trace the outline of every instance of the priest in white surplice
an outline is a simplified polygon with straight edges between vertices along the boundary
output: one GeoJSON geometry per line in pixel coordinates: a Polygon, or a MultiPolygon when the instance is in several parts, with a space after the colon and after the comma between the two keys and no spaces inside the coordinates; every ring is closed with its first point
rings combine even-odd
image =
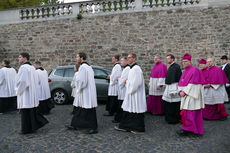
{"type": "MultiPolygon", "coordinates": [[[[80,65],[79,63],[78,63],[74,65],[74,72],[75,72],[71,82],[71,86],[72,90],[71,96],[75,98],[76,90],[76,82],[75,84],[76,80],[76,76],[77,77],[80,65]]],[[[74,114],[75,110],[75,107],[73,107],[73,112],[72,110],[71,114],[74,114]]]]}
{"type": "Polygon", "coordinates": [[[2,66],[4,67],[0,69],[0,113],[4,113],[8,111],[15,110],[16,110],[17,105],[16,102],[15,83],[16,72],[14,68],[10,67],[10,61],[6,59],[2,61],[2,66]]]}
{"type": "Polygon", "coordinates": [[[162,95],[163,95],[165,88],[165,80],[167,72],[167,68],[165,64],[162,61],[161,63],[161,59],[159,56],[155,56],[154,58],[154,62],[155,64],[150,75],[149,90],[149,96],[147,102],[147,111],[153,114],[157,114],[160,115],[164,114],[163,105],[162,95]]]}
{"type": "Polygon", "coordinates": [[[24,134],[31,133],[35,131],[43,126],[49,122],[41,115],[41,114],[37,112],[37,108],[39,104],[38,89],[38,76],[35,69],[31,64],[29,61],[30,57],[28,53],[21,53],[18,58],[19,62],[22,64],[19,69],[18,73],[16,77],[16,85],[17,105],[18,109],[20,109],[21,117],[21,133],[24,134]]]}
{"type": "Polygon", "coordinates": [[[106,104],[106,111],[108,111],[108,113],[105,113],[104,116],[113,116],[117,109],[118,105],[118,79],[121,75],[122,71],[120,64],[118,63],[120,55],[119,57],[119,55],[115,55],[112,59],[112,64],[113,62],[114,66],[112,70],[111,75],[108,76],[108,77],[110,80],[110,82],[108,90],[108,100],[106,104]]]}
{"type": "Polygon", "coordinates": [[[42,69],[41,63],[40,61],[36,61],[34,65],[35,69],[36,67],[36,72],[38,73],[39,87],[39,104],[38,111],[43,114],[46,115],[44,114],[49,114],[51,109],[54,108],[54,104],[52,103],[50,97],[51,99],[50,87],[49,89],[48,79],[48,75],[47,71],[43,68],[42,69]]]}
{"type": "Polygon", "coordinates": [[[146,102],[145,87],[143,73],[140,67],[135,63],[136,61],[136,54],[133,54],[133,53],[128,55],[128,60],[130,65],[130,69],[126,83],[126,91],[125,98],[122,105],[123,113],[122,119],[119,125],[114,127],[116,130],[132,132],[132,133],[137,134],[145,131],[144,114],[145,113],[147,109],[146,102]]]}
{"type": "Polygon", "coordinates": [[[129,72],[130,68],[130,65],[129,67],[127,57],[122,57],[121,60],[121,65],[123,68],[121,76],[118,80],[118,85],[119,83],[118,89],[119,87],[118,96],[118,105],[115,116],[114,115],[114,120],[111,122],[116,123],[117,123],[121,121],[122,117],[123,111],[121,107],[124,99],[125,98],[126,88],[125,83],[128,77],[129,72]]]}
{"type": "Polygon", "coordinates": [[[76,85],[75,87],[76,78],[78,74],[78,69],[79,71],[80,63],[79,65],[78,63],[74,65],[74,72],[75,72],[71,82],[72,93],[71,94],[72,97],[75,97],[76,89],[75,91],[76,85]]]}
{"type": "Polygon", "coordinates": [[[78,53],[76,57],[77,62],[81,65],[79,69],[78,74],[75,81],[75,86],[76,90],[74,102],[73,104],[75,108],[74,116],[73,116],[70,127],[68,124],[67,128],[76,130],[81,129],[87,129],[87,134],[93,134],[98,133],[97,128],[97,121],[96,110],[97,104],[96,87],[94,77],[94,72],[91,66],[86,62],[85,61],[87,57],[85,53],[78,53]]]}
{"type": "Polygon", "coordinates": [[[226,120],[228,115],[226,112],[224,104],[224,102],[228,102],[228,96],[225,88],[225,84],[228,83],[228,79],[226,76],[226,75],[222,69],[214,65],[214,61],[212,58],[208,58],[207,61],[208,69],[207,74],[208,72],[207,79],[207,83],[205,86],[204,91],[204,95],[205,107],[203,111],[203,117],[204,119],[215,120],[217,119],[222,120],[226,120]]]}

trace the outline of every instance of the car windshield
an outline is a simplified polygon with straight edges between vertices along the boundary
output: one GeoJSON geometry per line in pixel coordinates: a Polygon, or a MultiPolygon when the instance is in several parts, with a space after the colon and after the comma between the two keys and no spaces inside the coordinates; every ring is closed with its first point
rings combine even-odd
{"type": "Polygon", "coordinates": [[[68,68],[64,70],[66,71],[65,72],[64,77],[73,77],[75,72],[74,73],[74,69],[72,68],[68,68]]]}
{"type": "Polygon", "coordinates": [[[64,73],[64,69],[56,69],[56,72],[55,70],[54,75],[63,77],[64,73]]]}

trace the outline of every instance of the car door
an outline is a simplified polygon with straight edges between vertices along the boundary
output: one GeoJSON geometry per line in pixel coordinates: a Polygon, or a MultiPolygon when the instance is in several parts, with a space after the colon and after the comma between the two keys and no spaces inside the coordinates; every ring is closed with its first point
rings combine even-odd
{"type": "Polygon", "coordinates": [[[108,94],[108,90],[109,82],[107,78],[107,74],[103,69],[97,68],[93,68],[94,72],[95,83],[96,85],[97,95],[97,99],[100,100],[107,100],[108,94]]]}
{"type": "Polygon", "coordinates": [[[67,92],[68,96],[70,97],[72,92],[71,83],[72,80],[75,72],[74,73],[74,68],[72,67],[73,68],[69,67],[71,68],[65,68],[64,76],[65,84],[64,82],[64,87],[67,92]]]}
{"type": "Polygon", "coordinates": [[[49,85],[52,92],[54,89],[55,89],[63,87],[64,78],[63,80],[64,73],[64,69],[62,68],[59,68],[55,69],[53,73],[51,73],[49,78],[52,80],[49,82],[49,85]]]}

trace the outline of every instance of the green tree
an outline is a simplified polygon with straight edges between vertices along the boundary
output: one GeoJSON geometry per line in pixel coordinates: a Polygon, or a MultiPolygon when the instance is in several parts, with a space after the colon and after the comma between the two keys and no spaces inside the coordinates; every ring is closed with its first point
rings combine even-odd
{"type": "Polygon", "coordinates": [[[36,6],[47,5],[51,5],[61,3],[57,0],[0,0],[0,10],[13,8],[24,7],[36,6]]]}
{"type": "Polygon", "coordinates": [[[58,4],[62,3],[58,0],[42,0],[42,2],[46,5],[50,5],[58,4]]]}

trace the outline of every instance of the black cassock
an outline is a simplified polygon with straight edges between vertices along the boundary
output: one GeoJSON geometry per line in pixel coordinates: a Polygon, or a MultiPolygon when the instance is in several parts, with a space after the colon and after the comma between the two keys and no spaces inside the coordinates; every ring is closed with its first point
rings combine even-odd
{"type": "MultiPolygon", "coordinates": [[[[229,63],[225,66],[224,71],[227,77],[229,82],[227,83],[230,83],[230,64],[229,63]]],[[[230,102],[230,87],[226,87],[226,89],[228,96],[230,102]]]]}
{"type": "Polygon", "coordinates": [[[39,113],[36,107],[35,108],[21,109],[20,108],[21,118],[21,127],[22,131],[21,129],[22,134],[32,133],[33,132],[44,126],[44,125],[48,123],[48,121],[43,115],[39,113]]]}
{"type": "Polygon", "coordinates": [[[10,111],[15,111],[17,108],[17,98],[15,95],[14,97],[10,97],[0,98],[0,113],[4,113],[10,111]]]}
{"type": "MultiPolygon", "coordinates": [[[[164,105],[165,119],[167,122],[172,124],[179,123],[180,119],[180,101],[176,102],[170,102],[164,101],[164,105]]],[[[169,85],[173,83],[178,83],[182,74],[181,70],[179,65],[175,63],[173,63],[168,69],[166,78],[165,83],[167,85],[169,85]]]]}

